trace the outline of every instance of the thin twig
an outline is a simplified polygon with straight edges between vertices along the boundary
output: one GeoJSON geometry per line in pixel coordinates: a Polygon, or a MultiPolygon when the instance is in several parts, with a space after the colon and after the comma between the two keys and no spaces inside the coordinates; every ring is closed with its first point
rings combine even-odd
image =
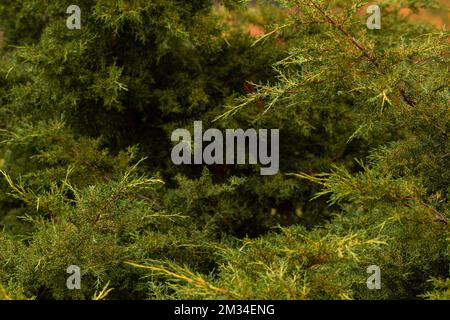
{"type": "MultiPolygon", "coordinates": [[[[315,2],[311,0],[308,0],[308,4],[319,12],[328,22],[331,25],[340,31],[348,40],[352,44],[375,66],[378,68],[381,67],[379,63],[372,53],[368,50],[352,35],[348,31],[343,28],[341,24],[338,23],[328,14],[315,2]]],[[[417,104],[412,98],[408,96],[404,90],[397,88],[402,98],[409,106],[413,107],[417,104]]],[[[382,70],[379,71],[383,72],[382,70]]]]}

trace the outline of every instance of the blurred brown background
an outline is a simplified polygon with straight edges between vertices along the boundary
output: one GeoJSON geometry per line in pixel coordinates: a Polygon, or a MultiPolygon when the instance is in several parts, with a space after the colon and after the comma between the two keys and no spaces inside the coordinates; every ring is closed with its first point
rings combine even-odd
{"type": "Polygon", "coordinates": [[[412,21],[422,21],[431,23],[441,29],[444,25],[448,28],[450,20],[450,15],[448,10],[450,7],[450,0],[441,0],[440,2],[443,7],[447,9],[447,11],[441,10],[422,10],[417,14],[412,14],[409,9],[402,9],[401,14],[405,16],[409,16],[412,21]]]}

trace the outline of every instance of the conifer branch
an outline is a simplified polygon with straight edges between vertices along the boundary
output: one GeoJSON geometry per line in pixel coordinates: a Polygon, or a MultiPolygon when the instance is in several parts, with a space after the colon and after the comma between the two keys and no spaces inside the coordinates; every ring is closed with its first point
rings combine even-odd
{"type": "Polygon", "coordinates": [[[372,63],[377,67],[379,67],[379,64],[371,52],[366,49],[357,39],[346,30],[338,23],[326,12],[314,1],[308,0],[310,6],[317,10],[327,21],[331,25],[341,32],[347,39],[351,43],[372,63]]]}
{"type": "MultiPolygon", "coordinates": [[[[380,68],[380,64],[372,53],[368,50],[352,35],[348,31],[344,29],[342,25],[337,22],[324,10],[313,0],[308,0],[307,3],[308,5],[319,12],[326,20],[329,24],[335,28],[342,34],[343,34],[346,39],[358,49],[375,67],[380,68]]],[[[404,102],[408,104],[409,106],[414,107],[417,103],[410,97],[409,97],[403,89],[397,88],[398,91],[402,98],[404,102]]],[[[383,73],[385,71],[379,70],[383,73]]]]}

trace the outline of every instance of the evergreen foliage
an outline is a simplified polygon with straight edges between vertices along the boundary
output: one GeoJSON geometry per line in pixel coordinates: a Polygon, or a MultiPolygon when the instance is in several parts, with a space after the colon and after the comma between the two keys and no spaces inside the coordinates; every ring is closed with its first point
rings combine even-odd
{"type": "Polygon", "coordinates": [[[82,11],[82,30],[67,29],[66,1],[7,0],[0,3],[0,28],[5,31],[0,73],[0,299],[450,299],[449,203],[450,187],[449,32],[399,16],[400,9],[437,8],[438,2],[408,0],[378,1],[382,11],[382,30],[366,29],[365,1],[313,0],[281,0],[248,7],[238,1],[225,1],[220,7],[207,0],[77,1],[82,11]],[[260,177],[257,165],[174,166],[170,158],[172,131],[177,128],[189,128],[199,119],[208,128],[280,128],[280,174],[260,177]],[[372,264],[382,268],[382,290],[368,290],[366,268],[372,264]],[[67,266],[76,265],[82,269],[82,290],[67,290],[67,266]],[[250,35],[249,28],[265,29],[264,35],[250,35]]]}

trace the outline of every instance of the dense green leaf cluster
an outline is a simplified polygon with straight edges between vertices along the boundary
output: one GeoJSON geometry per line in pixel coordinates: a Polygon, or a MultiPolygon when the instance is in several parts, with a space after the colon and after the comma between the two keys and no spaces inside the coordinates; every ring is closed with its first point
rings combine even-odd
{"type": "Polygon", "coordinates": [[[449,299],[449,216],[450,170],[449,55],[448,32],[420,23],[412,23],[397,13],[403,7],[415,9],[437,6],[436,1],[379,1],[383,16],[381,30],[368,30],[363,1],[283,0],[248,7],[228,0],[223,7],[206,0],[77,1],[82,11],[82,30],[68,30],[65,1],[8,0],[0,3],[0,27],[5,32],[0,69],[0,299],[89,299],[93,298],[142,299],[216,298],[221,299],[449,299]],[[172,130],[179,128],[193,129],[193,122],[200,119],[207,128],[280,128],[280,172],[273,176],[260,176],[257,165],[209,165],[175,166],[170,159],[172,130]],[[67,266],[78,265],[82,272],[82,290],[67,290],[67,266]],[[382,290],[369,290],[366,285],[369,265],[381,267],[382,290]]]}

